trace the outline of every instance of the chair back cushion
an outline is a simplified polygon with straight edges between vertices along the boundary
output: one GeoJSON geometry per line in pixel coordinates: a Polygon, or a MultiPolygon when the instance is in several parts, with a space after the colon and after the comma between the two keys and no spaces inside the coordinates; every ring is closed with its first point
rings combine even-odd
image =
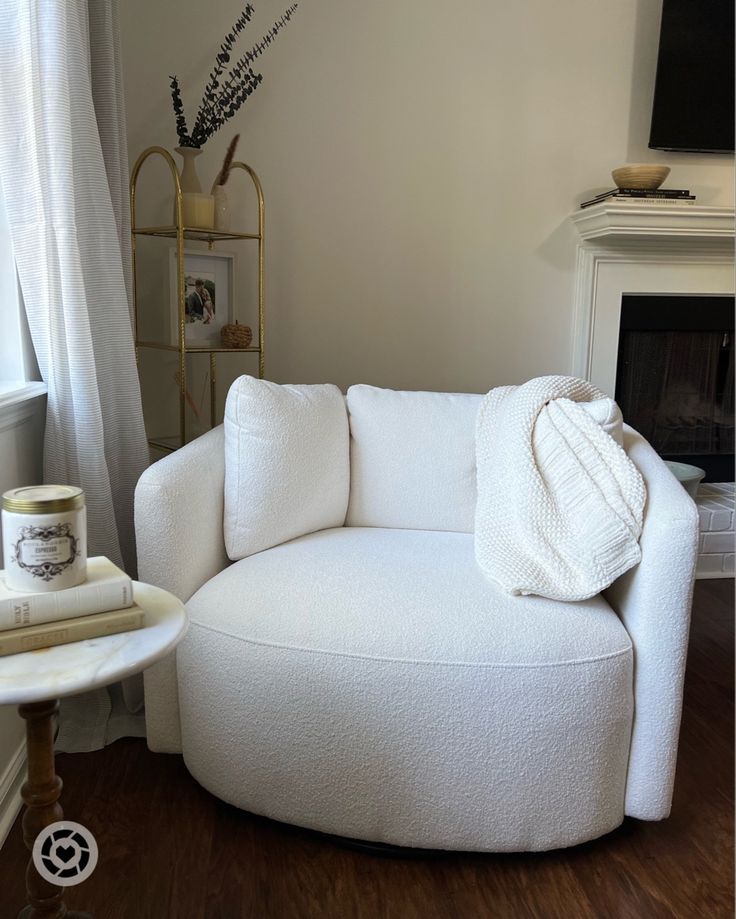
{"type": "Polygon", "coordinates": [[[475,422],[482,395],[427,392],[403,392],[355,384],[346,392],[351,438],[351,480],[346,525],[465,532],[473,532],[476,495],[475,468],[475,422]]]}
{"type": "Polygon", "coordinates": [[[232,560],[240,559],[308,533],[344,524],[349,494],[349,430],[344,397],[335,385],[281,385],[243,375],[234,382],[228,394],[225,412],[225,480],[224,531],[226,550],[232,560]]]}

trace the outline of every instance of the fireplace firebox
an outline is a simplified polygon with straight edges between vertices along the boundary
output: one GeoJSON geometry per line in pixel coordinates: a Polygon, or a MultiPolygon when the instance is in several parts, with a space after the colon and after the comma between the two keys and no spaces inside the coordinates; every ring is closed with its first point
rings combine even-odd
{"type": "Polygon", "coordinates": [[[664,459],[694,464],[706,470],[706,482],[734,482],[734,298],[723,296],[695,296],[623,295],[622,302],[616,382],[616,398],[627,422],[647,438],[664,459]]]}

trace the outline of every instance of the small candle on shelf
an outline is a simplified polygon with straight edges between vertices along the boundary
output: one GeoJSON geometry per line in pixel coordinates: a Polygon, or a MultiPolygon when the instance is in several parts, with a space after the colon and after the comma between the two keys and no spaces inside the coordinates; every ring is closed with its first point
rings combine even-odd
{"type": "Polygon", "coordinates": [[[214,197],[203,193],[186,192],[182,193],[182,214],[184,226],[188,227],[210,229],[214,228],[214,197]]]}

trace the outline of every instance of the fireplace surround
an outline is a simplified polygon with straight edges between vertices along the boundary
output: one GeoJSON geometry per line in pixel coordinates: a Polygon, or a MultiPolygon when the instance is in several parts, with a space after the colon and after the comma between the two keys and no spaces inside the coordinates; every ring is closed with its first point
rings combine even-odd
{"type": "MultiPolygon", "coordinates": [[[[704,305],[715,304],[718,297],[734,297],[734,208],[702,207],[697,205],[617,203],[608,202],[578,211],[571,218],[580,236],[576,261],[574,297],[573,344],[570,365],[571,374],[589,379],[611,396],[615,396],[624,297],[632,296],[661,297],[697,296],[710,299],[704,305]]],[[[697,499],[701,520],[701,552],[698,569],[698,577],[734,576],[734,490],[732,473],[713,485],[702,486],[697,499]]]]}
{"type": "Polygon", "coordinates": [[[613,397],[615,391],[620,323],[623,295],[672,295],[734,296],[733,266],[734,212],[733,208],[674,205],[637,205],[628,203],[604,204],[588,208],[573,215],[572,219],[580,235],[576,262],[571,370],[574,375],[589,379],[613,397]]]}

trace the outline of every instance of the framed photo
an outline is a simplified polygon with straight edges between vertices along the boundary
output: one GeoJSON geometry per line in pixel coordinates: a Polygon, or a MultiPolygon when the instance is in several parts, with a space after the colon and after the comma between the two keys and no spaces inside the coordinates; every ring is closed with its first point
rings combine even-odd
{"type": "MultiPolygon", "coordinates": [[[[205,252],[201,250],[184,250],[185,315],[186,345],[192,347],[212,347],[220,345],[220,334],[223,326],[233,322],[233,267],[234,253],[218,252],[205,252]]],[[[177,270],[176,247],[170,247],[170,273],[171,337],[173,345],[178,343],[178,331],[177,270]]]]}

